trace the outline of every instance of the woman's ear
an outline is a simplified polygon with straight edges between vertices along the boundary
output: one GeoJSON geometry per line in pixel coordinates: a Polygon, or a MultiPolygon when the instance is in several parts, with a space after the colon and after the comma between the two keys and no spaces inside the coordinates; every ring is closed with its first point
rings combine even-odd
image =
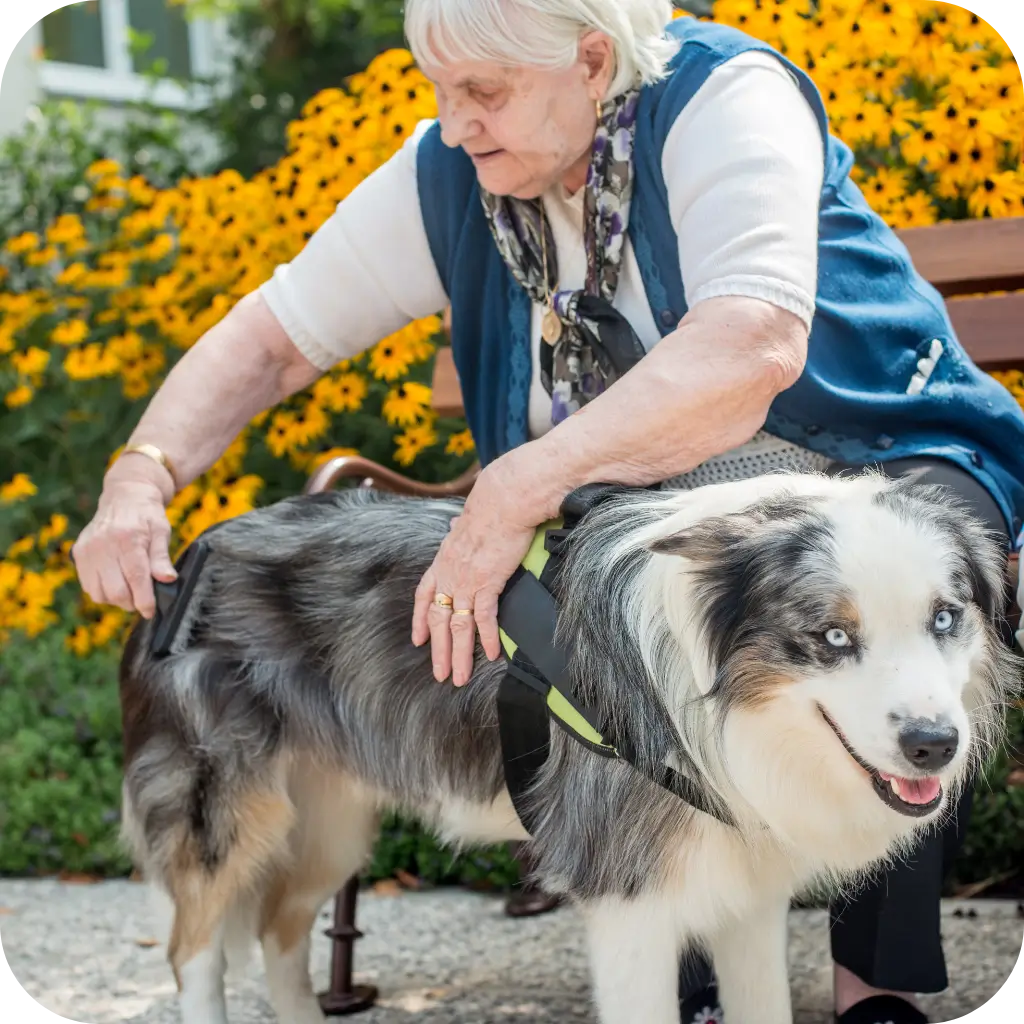
{"type": "Polygon", "coordinates": [[[580,60],[586,70],[586,84],[592,99],[604,100],[615,74],[615,50],[613,42],[607,34],[596,30],[587,33],[581,38],[579,46],[580,60]]]}

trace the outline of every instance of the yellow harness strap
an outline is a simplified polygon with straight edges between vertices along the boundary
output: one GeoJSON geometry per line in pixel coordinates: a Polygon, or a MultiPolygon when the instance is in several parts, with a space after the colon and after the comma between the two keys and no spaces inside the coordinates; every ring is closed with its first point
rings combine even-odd
{"type": "MultiPolygon", "coordinates": [[[[548,711],[562,725],[587,744],[604,748],[610,755],[615,753],[613,746],[605,742],[604,738],[586,719],[566,696],[551,684],[546,699],[548,711]]],[[[523,568],[539,580],[551,556],[545,545],[547,530],[562,528],[564,519],[558,517],[539,526],[530,547],[522,562],[523,568]]],[[[499,629],[502,645],[510,661],[518,649],[516,642],[503,629],[499,629]]]]}

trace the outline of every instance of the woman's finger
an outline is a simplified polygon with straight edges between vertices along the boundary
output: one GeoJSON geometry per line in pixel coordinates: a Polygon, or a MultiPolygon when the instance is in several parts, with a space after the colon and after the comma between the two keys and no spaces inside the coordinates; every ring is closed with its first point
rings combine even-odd
{"type": "Polygon", "coordinates": [[[497,617],[498,607],[498,593],[487,591],[482,591],[477,594],[474,607],[476,627],[479,632],[482,647],[487,657],[492,661],[498,658],[501,652],[501,644],[497,617]]]}
{"type": "Polygon", "coordinates": [[[455,606],[450,617],[450,629],[452,640],[452,675],[454,685],[459,688],[468,682],[472,674],[476,636],[476,626],[471,599],[456,597],[454,602],[455,606]]]}
{"type": "Polygon", "coordinates": [[[102,603],[112,605],[127,611],[136,611],[129,587],[123,576],[120,562],[115,560],[108,560],[99,567],[100,589],[104,599],[102,603]]]}
{"type": "Polygon", "coordinates": [[[436,601],[431,603],[427,614],[431,646],[431,655],[434,678],[440,682],[445,681],[451,673],[452,643],[451,624],[452,608],[439,605],[436,601]]]}
{"type": "Polygon", "coordinates": [[[430,637],[430,627],[428,614],[436,592],[434,571],[431,567],[423,576],[415,591],[412,631],[412,643],[416,646],[422,646],[430,637]]]}
{"type": "Polygon", "coordinates": [[[155,599],[149,554],[145,548],[134,546],[121,555],[120,563],[122,575],[131,593],[131,601],[135,609],[146,619],[152,618],[155,613],[155,599]]]}

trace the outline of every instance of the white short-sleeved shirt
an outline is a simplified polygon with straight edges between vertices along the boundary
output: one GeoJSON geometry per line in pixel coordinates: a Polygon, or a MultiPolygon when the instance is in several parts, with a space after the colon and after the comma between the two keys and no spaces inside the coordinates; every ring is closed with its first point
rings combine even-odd
{"type": "MultiPolygon", "coordinates": [[[[762,299],[794,313],[809,325],[814,313],[817,276],[818,214],[824,162],[823,142],[816,118],[790,72],[770,53],[751,51],[730,59],[713,72],[678,117],[666,140],[662,162],[688,308],[714,296],[747,296],[762,299]]],[[[448,302],[432,258],[422,218],[416,171],[417,146],[432,122],[423,122],[398,154],[358,185],[291,263],[280,266],[260,292],[294,344],[313,364],[324,369],[361,352],[412,320],[439,312],[448,302]]],[[[586,269],[582,224],[583,194],[568,195],[560,184],[542,196],[555,240],[560,290],[583,287],[586,269]]],[[[628,235],[615,303],[649,351],[660,339],[628,235]]],[[[551,400],[539,381],[540,305],[533,305],[533,379],[530,392],[529,429],[533,438],[550,429],[551,400]]],[[[761,446],[783,443],[760,437],[761,446]]]]}

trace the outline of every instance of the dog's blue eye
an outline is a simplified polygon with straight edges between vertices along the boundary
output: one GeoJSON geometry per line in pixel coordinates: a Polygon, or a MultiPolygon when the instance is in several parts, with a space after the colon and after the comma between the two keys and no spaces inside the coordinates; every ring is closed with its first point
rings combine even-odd
{"type": "Polygon", "coordinates": [[[837,628],[831,628],[825,632],[825,639],[831,646],[838,647],[845,647],[850,646],[851,641],[848,635],[844,630],[837,628]]]}
{"type": "Polygon", "coordinates": [[[952,612],[946,609],[939,611],[935,617],[933,626],[936,631],[941,632],[946,632],[950,630],[954,623],[954,617],[952,612]]]}

